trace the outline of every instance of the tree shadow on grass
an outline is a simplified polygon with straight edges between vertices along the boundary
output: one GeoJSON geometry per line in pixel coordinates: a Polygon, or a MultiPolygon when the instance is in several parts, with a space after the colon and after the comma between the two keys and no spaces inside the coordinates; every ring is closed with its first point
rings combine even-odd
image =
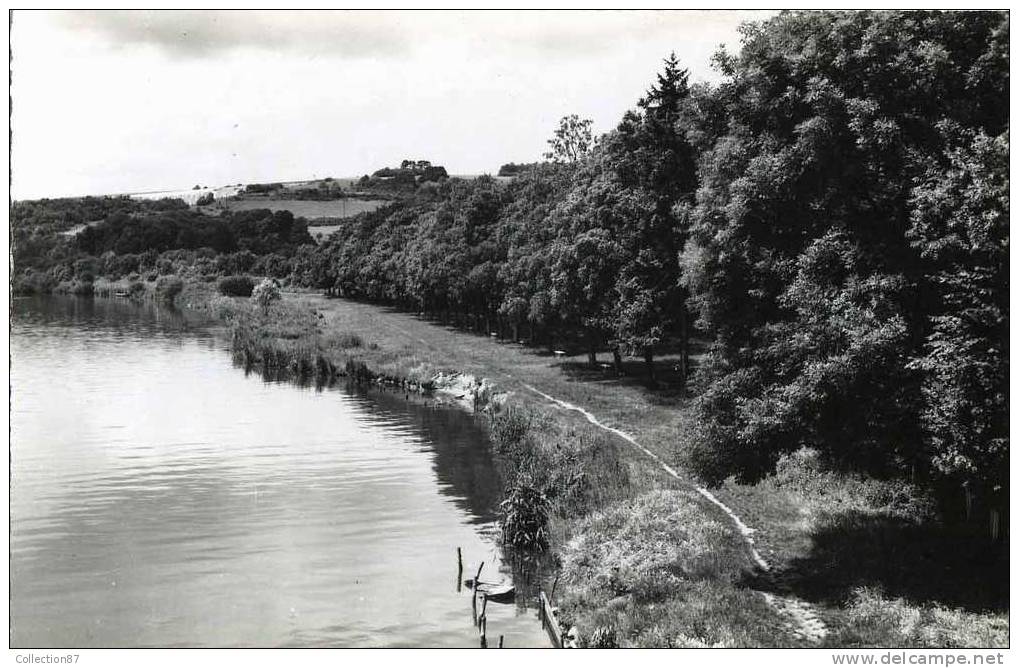
{"type": "Polygon", "coordinates": [[[852,511],[835,514],[812,536],[813,547],[807,556],[794,560],[781,572],[752,583],[756,588],[790,592],[806,600],[818,603],[840,604],[851,598],[852,592],[859,587],[878,587],[886,596],[904,599],[913,604],[935,604],[975,612],[1008,611],[1009,566],[1007,541],[992,542],[985,532],[971,527],[913,523],[897,517],[852,511]]]}
{"type": "Polygon", "coordinates": [[[612,363],[602,361],[594,366],[586,361],[565,360],[554,364],[572,382],[592,383],[592,382],[613,384],[623,387],[639,388],[648,394],[652,400],[661,403],[672,403],[689,395],[689,381],[685,382],[677,367],[678,359],[663,358],[655,361],[655,382],[650,381],[644,361],[625,359],[622,364],[623,374],[618,376],[612,363]]]}

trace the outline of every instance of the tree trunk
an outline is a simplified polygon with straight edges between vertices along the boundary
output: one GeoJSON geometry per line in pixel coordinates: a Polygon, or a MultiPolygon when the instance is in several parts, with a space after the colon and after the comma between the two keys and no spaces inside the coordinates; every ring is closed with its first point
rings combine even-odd
{"type": "Polygon", "coordinates": [[[649,348],[644,350],[644,359],[649,381],[653,386],[656,382],[654,366],[653,354],[652,350],[649,348]]]}
{"type": "Polygon", "coordinates": [[[612,350],[613,358],[613,362],[615,370],[616,375],[619,376],[625,375],[624,374],[622,359],[620,348],[617,344],[612,350]]]}
{"type": "Polygon", "coordinates": [[[685,385],[687,381],[689,372],[689,343],[688,320],[688,315],[685,302],[680,306],[680,370],[681,382],[685,385]]]}

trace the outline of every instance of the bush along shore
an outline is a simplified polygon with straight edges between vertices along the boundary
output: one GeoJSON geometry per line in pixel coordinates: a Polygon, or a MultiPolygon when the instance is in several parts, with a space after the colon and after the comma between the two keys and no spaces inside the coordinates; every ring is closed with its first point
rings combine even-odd
{"type": "MultiPolygon", "coordinates": [[[[365,328],[336,329],[318,308],[291,292],[264,305],[251,298],[225,297],[205,283],[188,283],[176,301],[206,311],[226,326],[235,361],[270,378],[324,386],[343,381],[394,388],[474,411],[487,428],[503,482],[502,540],[528,595],[554,591],[562,629],[577,628],[581,647],[786,647],[847,646],[999,646],[1007,643],[1008,615],[995,612],[994,592],[984,592],[984,611],[959,597],[959,608],[927,604],[855,582],[878,568],[908,570],[907,558],[946,548],[945,537],[924,528],[923,518],[936,513],[934,503],[918,486],[826,471],[810,450],[782,459],[774,475],[752,487],[728,481],[716,493],[759,530],[752,539],[768,557],[768,571],[755,561],[750,542],[736,521],[685,481],[666,474],[656,462],[615,435],[569,412],[551,410],[534,396],[506,390],[485,379],[422,358],[420,353],[365,328]],[[819,557],[805,543],[820,531],[828,538],[819,557]],[[886,563],[889,544],[900,561],[886,563]],[[817,559],[838,564],[830,572],[817,559]]],[[[979,540],[958,565],[980,553],[979,540]]]]}

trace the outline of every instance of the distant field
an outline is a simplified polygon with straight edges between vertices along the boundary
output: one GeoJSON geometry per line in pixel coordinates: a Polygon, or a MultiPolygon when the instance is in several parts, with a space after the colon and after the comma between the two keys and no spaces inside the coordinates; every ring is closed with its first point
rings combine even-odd
{"type": "Polygon", "coordinates": [[[322,225],[320,226],[310,226],[308,229],[309,233],[317,240],[322,240],[343,227],[343,225],[322,225]]]}
{"type": "Polygon", "coordinates": [[[372,211],[388,203],[388,200],[365,200],[350,198],[346,199],[323,201],[272,199],[229,199],[219,200],[219,204],[230,210],[235,211],[259,209],[269,209],[274,211],[285,210],[291,211],[295,217],[303,217],[309,220],[319,218],[340,218],[351,217],[363,212],[372,211]]]}

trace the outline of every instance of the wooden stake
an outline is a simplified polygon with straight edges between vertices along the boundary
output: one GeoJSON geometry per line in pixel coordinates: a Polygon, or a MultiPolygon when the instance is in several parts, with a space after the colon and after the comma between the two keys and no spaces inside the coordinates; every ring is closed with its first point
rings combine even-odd
{"type": "Polygon", "coordinates": [[[474,588],[476,591],[478,585],[481,573],[485,563],[486,562],[482,561],[478,568],[474,582],[474,588]]]}
{"type": "Polygon", "coordinates": [[[504,645],[504,639],[503,634],[499,636],[498,648],[502,649],[504,645]]]}
{"type": "Polygon", "coordinates": [[[461,593],[462,583],[463,565],[461,548],[457,546],[458,567],[457,582],[456,589],[457,593],[461,593]]]}

